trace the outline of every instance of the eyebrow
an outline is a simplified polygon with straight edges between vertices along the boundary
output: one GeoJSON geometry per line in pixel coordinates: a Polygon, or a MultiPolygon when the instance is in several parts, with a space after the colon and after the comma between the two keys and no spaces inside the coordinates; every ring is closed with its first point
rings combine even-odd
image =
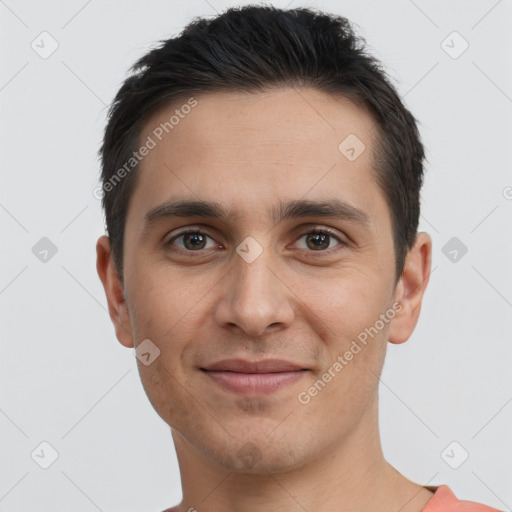
{"type": "MultiPolygon", "coordinates": [[[[302,200],[292,200],[285,203],[281,202],[269,210],[269,216],[276,224],[285,220],[298,218],[313,217],[329,217],[356,222],[362,225],[368,225],[370,220],[366,212],[338,199],[333,199],[321,201],[302,200]]],[[[144,231],[149,229],[160,222],[177,217],[198,217],[225,220],[236,217],[236,209],[226,209],[219,203],[214,201],[194,200],[182,200],[169,200],[147,212],[144,218],[144,231]]]]}

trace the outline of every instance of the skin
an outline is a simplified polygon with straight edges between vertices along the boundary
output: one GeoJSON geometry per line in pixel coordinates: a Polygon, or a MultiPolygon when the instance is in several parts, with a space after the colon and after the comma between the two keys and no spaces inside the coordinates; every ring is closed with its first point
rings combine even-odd
{"type": "MultiPolygon", "coordinates": [[[[368,113],[346,100],[336,99],[314,89],[275,88],[263,93],[216,93],[197,96],[198,105],[141,161],[137,185],[129,205],[124,243],[124,283],[120,282],[111,256],[108,237],[102,235],[97,242],[97,270],[104,287],[117,338],[126,347],[135,348],[147,338],[159,348],[161,354],[147,367],[137,359],[141,380],[152,405],[172,431],[182,479],[183,498],[178,510],[219,511],[373,511],[420,512],[434,493],[404,477],[383,458],[378,423],[378,385],[388,343],[404,343],[416,326],[431,267],[431,238],[419,232],[414,246],[408,254],[403,274],[396,280],[391,219],[386,199],[374,178],[372,159],[376,126],[368,113]],[[309,369],[298,381],[273,393],[244,397],[219,387],[198,368],[228,358],[256,360],[280,357],[309,369]],[[308,217],[274,222],[266,212],[280,201],[296,199],[324,200],[337,198],[367,213],[367,224],[345,219],[308,217]],[[171,198],[213,200],[234,211],[227,220],[191,217],[169,218],[145,230],[144,214],[171,198]],[[307,405],[296,398],[313,385],[347,351],[355,338],[394,306],[399,301],[401,309],[307,405]],[[353,162],[346,158],[337,147],[351,133],[365,143],[366,150],[353,162]],[[249,264],[235,250],[250,235],[258,242],[263,252],[249,264]],[[204,237],[198,250],[184,236],[164,245],[186,227],[199,227],[204,237]],[[335,234],[318,250],[308,234],[315,227],[332,227],[335,234]],[[248,452],[254,459],[245,459],[239,454],[248,452]]],[[[141,143],[180,106],[174,105],[160,109],[146,123],[140,137],[141,143]]]]}

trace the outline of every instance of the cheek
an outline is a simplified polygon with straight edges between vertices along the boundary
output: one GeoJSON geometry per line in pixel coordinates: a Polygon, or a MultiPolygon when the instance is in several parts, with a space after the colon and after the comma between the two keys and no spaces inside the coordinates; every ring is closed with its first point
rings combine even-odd
{"type": "Polygon", "coordinates": [[[159,268],[145,268],[139,266],[135,275],[129,295],[134,298],[133,309],[141,336],[151,338],[152,335],[156,340],[183,338],[184,331],[191,329],[194,324],[193,318],[202,308],[201,299],[214,284],[215,280],[206,272],[198,279],[196,269],[196,276],[187,276],[186,271],[179,270],[171,271],[167,265],[159,268]]]}
{"type": "Polygon", "coordinates": [[[136,346],[148,338],[156,347],[158,355],[148,366],[137,358],[138,368],[142,384],[149,399],[155,410],[172,427],[177,418],[182,418],[178,421],[187,421],[191,414],[189,370],[183,363],[183,356],[191,339],[195,339],[200,314],[204,315],[200,299],[205,292],[203,287],[192,287],[186,278],[177,279],[168,273],[152,272],[148,269],[140,268],[131,284],[130,295],[132,299],[131,318],[136,336],[136,346]]]}
{"type": "Polygon", "coordinates": [[[147,366],[137,360],[138,368],[142,385],[149,400],[155,410],[166,423],[171,427],[175,427],[180,424],[193,425],[195,420],[197,420],[197,413],[192,405],[195,400],[193,394],[186,391],[187,386],[187,380],[180,376],[180,372],[170,367],[169,360],[163,352],[151,365],[147,366]]]}
{"type": "MultiPolygon", "coordinates": [[[[303,310],[308,322],[323,339],[322,369],[314,379],[325,377],[328,381],[325,387],[320,383],[316,387],[321,389],[319,403],[325,400],[340,413],[362,409],[373,395],[381,371],[387,345],[387,334],[391,317],[385,321],[381,321],[381,315],[386,313],[389,307],[390,284],[385,280],[376,278],[371,274],[351,269],[349,274],[331,279],[329,287],[317,288],[305,288],[298,293],[308,305],[303,310]]],[[[322,414],[321,407],[317,413],[322,414]]]]}
{"type": "Polygon", "coordinates": [[[325,341],[327,345],[337,348],[343,348],[347,342],[357,337],[360,333],[374,324],[389,306],[389,302],[392,295],[392,284],[389,279],[383,277],[376,271],[371,272],[366,268],[351,267],[322,281],[311,279],[306,282],[297,281],[297,294],[310,306],[303,311],[311,310],[309,317],[312,322],[315,317],[317,326],[325,326],[326,337],[325,341]]]}

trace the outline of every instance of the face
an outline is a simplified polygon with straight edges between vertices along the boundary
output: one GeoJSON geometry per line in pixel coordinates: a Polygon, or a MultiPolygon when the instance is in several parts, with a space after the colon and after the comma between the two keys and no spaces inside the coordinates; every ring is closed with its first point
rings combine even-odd
{"type": "Polygon", "coordinates": [[[370,116],[347,100],[334,99],[316,90],[283,88],[255,94],[239,93],[205,94],[196,97],[197,105],[159,140],[153,131],[171,117],[180,104],[161,109],[148,120],[140,137],[141,145],[151,137],[156,143],[140,164],[137,184],[129,206],[124,243],[124,304],[118,304],[117,337],[126,347],[151,347],[145,363],[137,359],[143,386],[155,410],[195,452],[231,471],[276,472],[294,468],[342,446],[352,433],[376,420],[374,406],[390,328],[398,315],[393,243],[390,213],[383,193],[374,180],[372,154],[377,130],[370,116]],[[188,201],[214,203],[218,209],[207,206],[175,204],[188,201]]]}

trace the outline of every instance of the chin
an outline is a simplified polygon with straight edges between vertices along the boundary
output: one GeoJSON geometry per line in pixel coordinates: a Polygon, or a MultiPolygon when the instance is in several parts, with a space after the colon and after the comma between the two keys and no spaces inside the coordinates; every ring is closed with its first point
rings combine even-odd
{"type": "Polygon", "coordinates": [[[302,440],[300,444],[295,441],[295,435],[283,429],[279,437],[275,433],[269,438],[267,429],[263,429],[259,433],[243,431],[243,435],[232,437],[228,435],[216,440],[210,439],[208,443],[203,439],[199,446],[195,445],[204,455],[217,465],[228,471],[240,474],[267,475],[271,473],[284,473],[300,467],[305,464],[315,455],[310,452],[316,448],[302,440]]]}

